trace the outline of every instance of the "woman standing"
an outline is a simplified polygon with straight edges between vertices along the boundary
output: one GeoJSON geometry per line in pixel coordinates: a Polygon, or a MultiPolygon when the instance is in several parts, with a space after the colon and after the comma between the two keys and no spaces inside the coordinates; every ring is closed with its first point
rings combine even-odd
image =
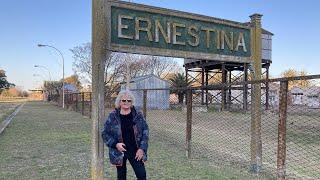
{"type": "Polygon", "coordinates": [[[118,180],[125,180],[127,171],[126,162],[128,159],[132,167],[138,180],[146,180],[146,172],[144,164],[147,160],[148,138],[149,133],[147,124],[143,117],[142,112],[137,112],[134,106],[135,101],[134,97],[130,91],[126,90],[127,91],[121,91],[118,95],[115,102],[115,110],[110,113],[105,123],[103,133],[102,131],[102,136],[104,143],[108,146],[109,150],[109,156],[111,164],[116,165],[117,169],[117,176],[118,180]]]}

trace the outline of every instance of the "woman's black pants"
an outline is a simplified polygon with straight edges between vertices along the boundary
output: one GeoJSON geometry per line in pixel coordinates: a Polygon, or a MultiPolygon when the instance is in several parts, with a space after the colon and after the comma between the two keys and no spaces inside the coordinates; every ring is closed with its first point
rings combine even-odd
{"type": "Polygon", "coordinates": [[[126,180],[126,176],[127,172],[126,163],[127,159],[128,159],[133,169],[138,180],[146,180],[146,172],[144,164],[142,161],[138,161],[133,157],[135,156],[127,156],[125,152],[125,154],[123,158],[123,165],[121,166],[117,166],[117,176],[118,180],[126,180]]]}

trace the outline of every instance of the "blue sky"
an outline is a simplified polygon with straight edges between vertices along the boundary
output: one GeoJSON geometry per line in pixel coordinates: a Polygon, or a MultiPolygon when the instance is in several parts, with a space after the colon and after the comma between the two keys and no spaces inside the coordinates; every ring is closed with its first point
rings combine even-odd
{"type": "MultiPolygon", "coordinates": [[[[43,80],[49,78],[48,72],[44,69],[34,68],[36,64],[48,67],[52,75],[52,79],[57,80],[62,77],[61,57],[53,50],[48,48],[40,48],[36,46],[38,43],[49,44],[54,46],[59,49],[63,53],[65,60],[65,76],[73,75],[72,66],[72,55],[69,49],[87,42],[91,42],[91,1],[87,0],[2,0],[0,7],[0,67],[6,71],[9,81],[24,89],[30,89],[40,85],[43,80]],[[33,74],[40,74],[40,76],[33,76],[33,74]]],[[[305,70],[311,74],[320,74],[320,13],[319,9],[320,5],[320,1],[312,0],[297,1],[283,0],[243,0],[239,1],[233,0],[196,0],[133,0],[134,2],[211,16],[221,18],[242,22],[250,21],[249,16],[255,13],[263,14],[262,23],[264,28],[274,33],[273,42],[273,62],[270,70],[271,76],[278,77],[281,72],[289,68],[294,68],[298,70],[305,70]]]]}

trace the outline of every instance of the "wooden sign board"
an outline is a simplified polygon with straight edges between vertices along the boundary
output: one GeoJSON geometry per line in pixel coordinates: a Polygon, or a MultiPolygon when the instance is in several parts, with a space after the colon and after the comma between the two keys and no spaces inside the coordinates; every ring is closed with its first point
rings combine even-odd
{"type": "Polygon", "coordinates": [[[107,30],[110,36],[109,48],[108,49],[112,51],[133,53],[150,55],[176,57],[184,58],[236,62],[251,62],[251,36],[250,27],[244,25],[240,23],[211,17],[161,8],[126,2],[118,1],[113,1],[108,3],[108,8],[109,12],[107,19],[112,26],[107,30]]]}

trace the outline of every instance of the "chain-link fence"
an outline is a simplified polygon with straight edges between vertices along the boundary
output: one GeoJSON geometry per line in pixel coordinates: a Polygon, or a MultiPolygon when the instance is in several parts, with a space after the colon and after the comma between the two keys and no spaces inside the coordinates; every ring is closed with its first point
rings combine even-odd
{"type": "MultiPolygon", "coordinates": [[[[66,93],[65,96],[65,106],[67,109],[82,113],[82,115],[85,115],[91,117],[92,99],[92,93],[90,92],[85,92],[81,93],[66,93]]],[[[59,104],[62,104],[62,102],[59,102],[59,104]]]]}
{"type": "MultiPolygon", "coordinates": [[[[82,114],[91,118],[92,104],[92,92],[83,92],[79,93],[66,93],[65,96],[65,107],[66,109],[82,113],[82,114]]],[[[110,112],[111,109],[114,108],[114,104],[116,96],[118,92],[111,92],[113,93],[108,92],[105,96],[105,106],[106,112],[110,112]]],[[[49,95],[48,100],[54,102],[59,106],[62,106],[62,95],[54,94],[56,95],[49,95]]]]}
{"type": "MultiPolygon", "coordinates": [[[[174,144],[179,152],[185,152],[187,157],[192,160],[205,161],[211,166],[234,168],[244,172],[251,172],[258,175],[257,178],[274,179],[320,179],[320,85],[319,76],[307,76],[256,81],[228,84],[220,84],[197,88],[165,89],[138,89],[132,90],[136,98],[136,106],[142,110],[149,124],[151,137],[156,139],[174,144]]],[[[87,99],[85,94],[67,95],[67,107],[74,110],[88,114],[91,108],[91,95],[87,99]]],[[[114,100],[109,98],[107,108],[111,108],[114,100]]]]}

